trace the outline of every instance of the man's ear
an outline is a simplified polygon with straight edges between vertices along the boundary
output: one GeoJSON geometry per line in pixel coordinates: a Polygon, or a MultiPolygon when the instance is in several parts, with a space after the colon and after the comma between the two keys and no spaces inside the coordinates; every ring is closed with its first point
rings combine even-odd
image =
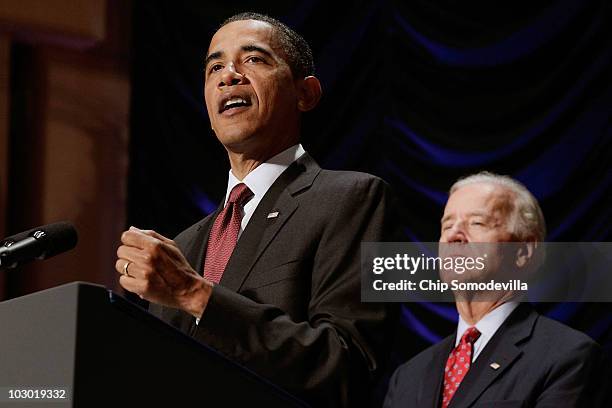
{"type": "Polygon", "coordinates": [[[534,253],[537,246],[537,242],[523,242],[520,246],[517,253],[516,258],[516,266],[522,268],[530,262],[534,256],[534,253]]]}
{"type": "Polygon", "coordinates": [[[299,93],[298,102],[298,108],[301,112],[305,112],[313,109],[318,103],[322,95],[322,88],[320,82],[316,77],[312,76],[308,76],[298,82],[298,89],[299,93]]]}

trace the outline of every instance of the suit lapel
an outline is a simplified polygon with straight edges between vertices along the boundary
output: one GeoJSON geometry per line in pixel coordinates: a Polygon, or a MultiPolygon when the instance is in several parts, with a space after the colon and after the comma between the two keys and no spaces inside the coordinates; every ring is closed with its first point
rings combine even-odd
{"type": "Polygon", "coordinates": [[[321,169],[308,154],[304,154],[301,158],[288,167],[273,184],[264,196],[253,214],[247,226],[241,235],[224,271],[220,284],[234,291],[238,291],[246,278],[261,255],[281,229],[291,217],[298,207],[298,202],[294,197],[298,192],[310,187],[321,169]],[[270,212],[278,212],[278,216],[274,218],[267,217],[270,212]]]}
{"type": "Polygon", "coordinates": [[[421,397],[419,400],[419,406],[428,407],[439,408],[441,404],[440,399],[443,381],[444,371],[447,359],[454,345],[455,334],[446,338],[435,347],[439,347],[433,354],[432,360],[430,364],[431,374],[422,381],[422,392],[421,397]]]}
{"type": "Polygon", "coordinates": [[[183,250],[183,253],[185,257],[197,273],[203,276],[204,259],[212,227],[215,220],[223,208],[223,204],[221,204],[214,213],[210,214],[201,221],[197,228],[193,238],[189,240],[186,246],[183,250]]]}
{"type": "Polygon", "coordinates": [[[470,407],[488,387],[510,367],[514,361],[521,357],[522,350],[516,345],[530,336],[538,314],[527,304],[523,303],[516,309],[490,340],[469,370],[451,401],[450,408],[470,407]],[[490,366],[496,362],[500,367],[495,369],[490,366]]]}

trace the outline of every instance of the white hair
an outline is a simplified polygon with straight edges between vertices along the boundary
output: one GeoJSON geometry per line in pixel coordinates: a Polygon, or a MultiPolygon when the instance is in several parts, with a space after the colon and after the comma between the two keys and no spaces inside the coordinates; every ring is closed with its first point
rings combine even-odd
{"type": "Polygon", "coordinates": [[[542,242],[546,235],[546,227],[544,217],[541,209],[537,200],[522,183],[508,176],[495,174],[487,171],[483,171],[460,179],[453,184],[450,189],[449,194],[453,194],[458,189],[467,185],[482,183],[486,183],[502,187],[514,194],[513,209],[513,213],[509,219],[509,224],[510,232],[514,234],[517,239],[521,240],[534,239],[535,241],[542,242]]]}

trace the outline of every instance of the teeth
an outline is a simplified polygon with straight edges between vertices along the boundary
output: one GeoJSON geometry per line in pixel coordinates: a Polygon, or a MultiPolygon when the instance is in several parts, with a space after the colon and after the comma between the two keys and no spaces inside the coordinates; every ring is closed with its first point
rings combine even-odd
{"type": "Polygon", "coordinates": [[[224,104],[224,108],[226,108],[230,105],[238,103],[246,104],[246,102],[243,98],[235,97],[230,99],[224,104]]]}

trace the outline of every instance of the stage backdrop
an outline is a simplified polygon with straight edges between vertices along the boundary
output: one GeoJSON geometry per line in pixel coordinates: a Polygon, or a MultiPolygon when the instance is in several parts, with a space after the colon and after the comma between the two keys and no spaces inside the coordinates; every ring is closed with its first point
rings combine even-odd
{"type": "MultiPolygon", "coordinates": [[[[224,151],[212,133],[203,100],[203,60],[212,34],[223,19],[241,10],[268,13],[300,31],[311,44],[325,94],[319,107],[305,117],[303,144],[324,168],[366,171],[379,176],[391,183],[401,203],[401,221],[406,240],[436,241],[447,189],[457,177],[484,169],[510,175],[524,182],[542,203],[551,241],[609,241],[611,234],[612,43],[610,1],[571,0],[532,2],[525,8],[513,1],[437,2],[426,1],[358,1],[343,3],[326,1],[258,2],[235,1],[221,6],[209,1],[134,1],[132,132],[129,189],[129,223],[142,228],[153,228],[171,237],[215,209],[225,192],[229,165],[224,151]]],[[[401,331],[392,358],[395,365],[454,331],[456,315],[453,305],[415,304],[403,306],[401,331]]],[[[545,304],[539,310],[585,332],[611,349],[612,304],[545,304]]]]}

